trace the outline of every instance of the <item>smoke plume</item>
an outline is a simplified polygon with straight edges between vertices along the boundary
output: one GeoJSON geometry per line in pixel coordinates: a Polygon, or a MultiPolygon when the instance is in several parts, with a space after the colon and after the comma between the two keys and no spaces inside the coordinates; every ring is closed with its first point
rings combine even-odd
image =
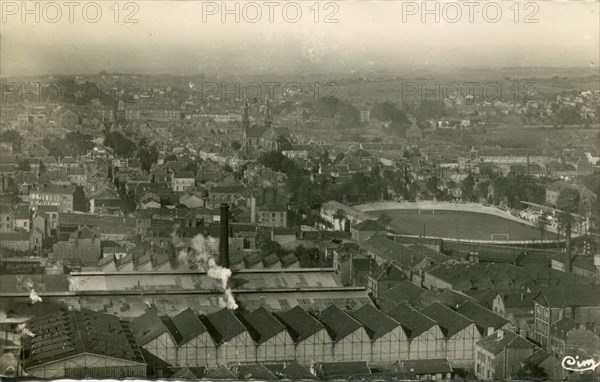
{"type": "Polygon", "coordinates": [[[18,326],[18,330],[20,331],[22,336],[24,336],[26,335],[31,337],[35,337],[35,334],[28,329],[25,324],[19,324],[18,326]]]}
{"type": "Polygon", "coordinates": [[[177,234],[177,226],[171,236],[172,240],[178,254],[178,259],[188,264],[196,264],[199,270],[207,272],[209,277],[220,282],[224,292],[224,296],[219,301],[222,306],[235,311],[238,307],[231,289],[228,285],[228,281],[232,274],[231,270],[220,266],[216,263],[215,256],[218,250],[215,238],[205,237],[201,234],[196,235],[192,240],[189,248],[177,234]]]}
{"type": "Polygon", "coordinates": [[[42,298],[38,295],[34,289],[31,289],[30,292],[29,297],[32,304],[34,304],[38,302],[42,303],[42,298]]]}

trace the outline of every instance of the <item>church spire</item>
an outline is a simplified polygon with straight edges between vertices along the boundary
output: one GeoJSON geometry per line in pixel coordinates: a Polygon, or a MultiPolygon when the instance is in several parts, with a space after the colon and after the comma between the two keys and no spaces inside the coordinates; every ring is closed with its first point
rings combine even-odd
{"type": "Polygon", "coordinates": [[[246,135],[247,131],[247,130],[250,126],[249,112],[248,107],[248,103],[246,99],[245,98],[242,113],[242,128],[244,136],[246,135]]]}
{"type": "Polygon", "coordinates": [[[272,125],[272,118],[270,112],[270,104],[268,94],[266,97],[266,106],[265,119],[265,123],[264,121],[265,128],[270,129],[272,125]]]}

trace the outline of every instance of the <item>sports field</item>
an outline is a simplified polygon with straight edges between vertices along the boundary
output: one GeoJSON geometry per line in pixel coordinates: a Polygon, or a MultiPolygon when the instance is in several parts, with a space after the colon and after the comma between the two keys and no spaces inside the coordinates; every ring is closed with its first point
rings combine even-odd
{"type": "MultiPolygon", "coordinates": [[[[368,211],[372,215],[378,218],[383,212],[392,218],[391,225],[400,233],[416,235],[422,235],[424,231],[426,236],[479,240],[541,240],[541,233],[538,228],[497,216],[482,213],[447,210],[430,210],[397,209],[389,210],[368,211]]],[[[544,232],[545,240],[556,239],[556,234],[549,232],[544,232]]]]}

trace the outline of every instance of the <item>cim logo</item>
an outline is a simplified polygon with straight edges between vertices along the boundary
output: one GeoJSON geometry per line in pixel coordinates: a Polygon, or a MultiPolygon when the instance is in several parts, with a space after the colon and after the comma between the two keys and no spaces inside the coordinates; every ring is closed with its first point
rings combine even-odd
{"type": "Polygon", "coordinates": [[[587,371],[592,371],[596,369],[600,364],[600,362],[596,362],[593,358],[583,359],[581,361],[579,356],[574,357],[570,356],[565,356],[562,361],[561,366],[566,370],[578,372],[587,371]]]}

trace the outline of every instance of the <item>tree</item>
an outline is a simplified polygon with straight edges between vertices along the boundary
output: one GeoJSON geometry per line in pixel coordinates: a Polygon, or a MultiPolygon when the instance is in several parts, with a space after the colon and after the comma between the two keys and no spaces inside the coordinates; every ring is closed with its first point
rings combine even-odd
{"type": "Polygon", "coordinates": [[[335,221],[336,219],[339,223],[340,229],[345,231],[346,226],[345,221],[346,223],[347,216],[345,211],[341,209],[338,209],[334,212],[333,217],[335,221]]]}
{"type": "Polygon", "coordinates": [[[41,176],[46,173],[47,170],[46,167],[42,161],[40,159],[39,163],[38,176],[41,176]]]}
{"type": "Polygon", "coordinates": [[[236,151],[240,150],[241,146],[241,144],[237,141],[232,141],[230,144],[234,151],[236,151]]]}
{"type": "Polygon", "coordinates": [[[558,234],[559,238],[560,236],[561,231],[566,230],[567,226],[573,226],[575,222],[575,221],[574,217],[570,213],[560,212],[556,214],[557,226],[558,234]]]}
{"type": "Polygon", "coordinates": [[[517,379],[530,380],[547,380],[548,376],[544,368],[538,365],[534,365],[528,362],[519,370],[515,376],[517,379]]]}
{"type": "Polygon", "coordinates": [[[548,224],[548,215],[545,211],[537,217],[539,218],[536,221],[536,226],[540,229],[541,235],[541,240],[545,240],[545,234],[546,228],[548,224]]]}
{"type": "Polygon", "coordinates": [[[17,131],[13,130],[8,130],[0,135],[0,141],[5,142],[10,142],[12,146],[13,151],[17,151],[17,152],[21,150],[22,141],[22,137],[21,136],[17,131]]]}
{"type": "Polygon", "coordinates": [[[379,215],[379,219],[384,225],[387,228],[390,224],[392,220],[391,216],[385,213],[383,213],[379,215]]]}
{"type": "Polygon", "coordinates": [[[396,105],[389,101],[384,101],[386,102],[375,104],[371,111],[371,116],[381,121],[391,121],[391,128],[401,133],[403,133],[410,125],[410,121],[406,113],[402,110],[396,105]]]}
{"type": "Polygon", "coordinates": [[[177,161],[177,156],[174,154],[170,154],[165,157],[164,162],[175,161],[177,161]]]}
{"type": "Polygon", "coordinates": [[[579,207],[580,195],[576,189],[572,188],[564,187],[560,192],[557,198],[556,203],[556,208],[563,211],[571,213],[576,213],[579,207]]]}
{"type": "Polygon", "coordinates": [[[419,104],[415,111],[415,115],[418,120],[437,119],[442,117],[447,114],[444,101],[440,100],[425,100],[419,104]]]}
{"type": "Polygon", "coordinates": [[[149,172],[151,168],[153,163],[157,162],[158,158],[158,152],[155,146],[145,147],[140,140],[140,145],[141,148],[138,153],[138,157],[141,163],[141,167],[143,171],[149,172]]]}
{"type": "Polygon", "coordinates": [[[472,175],[468,175],[461,183],[461,192],[462,198],[469,201],[473,199],[473,196],[474,180],[472,175]]]}
{"type": "Polygon", "coordinates": [[[125,158],[131,158],[137,149],[136,144],[119,132],[109,132],[105,138],[104,144],[107,146],[112,148],[115,154],[125,158]]]}

